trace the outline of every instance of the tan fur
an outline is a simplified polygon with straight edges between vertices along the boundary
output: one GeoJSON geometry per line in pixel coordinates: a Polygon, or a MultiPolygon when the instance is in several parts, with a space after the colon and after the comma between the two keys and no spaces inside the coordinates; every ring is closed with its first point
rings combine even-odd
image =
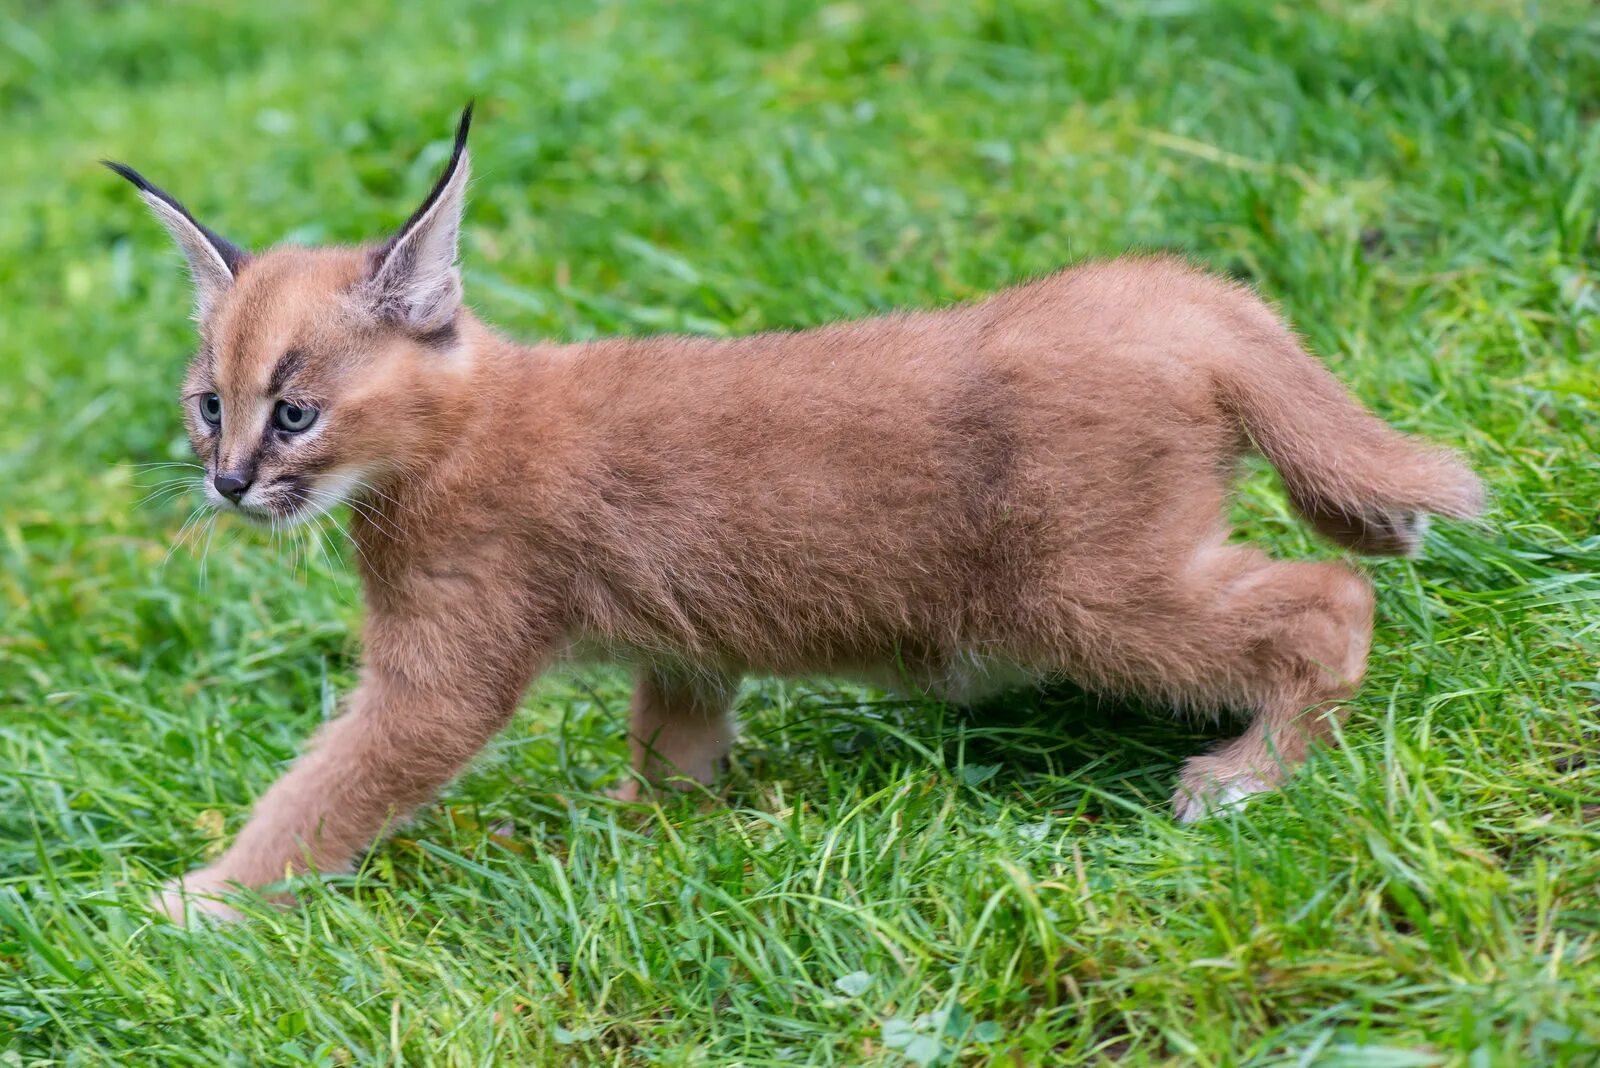
{"type": "MultiPolygon", "coordinates": [[[[185,394],[215,388],[230,414],[270,410],[263,383],[287,348],[305,355],[286,393],[322,408],[320,435],[264,461],[260,484],[289,475],[326,487],[348,494],[368,601],[363,677],[346,713],[325,727],[213,867],[188,877],[189,892],[266,884],[309,866],[336,870],[458,772],[507,721],[532,678],[557,658],[589,648],[639,665],[632,729],[635,768],[651,782],[679,773],[706,781],[733,739],[728,710],[742,674],[837,673],[971,695],[991,676],[1065,677],[1107,694],[1136,695],[1199,713],[1236,710],[1253,716],[1244,736],[1185,765],[1175,802],[1182,817],[1276,783],[1326,731],[1364,671],[1374,603],[1367,579],[1342,564],[1279,562],[1229,539],[1223,511],[1238,460],[1253,441],[1278,467],[1296,504],[1323,533],[1361,550],[1414,550],[1422,513],[1469,516],[1483,503],[1479,482],[1455,459],[1392,431],[1355,403],[1253,293],[1166,257],[1126,259],[1070,269],[967,306],[731,340],[663,337],[519,346],[460,310],[453,344],[430,344],[363,311],[358,296],[374,251],[278,249],[251,260],[213,307],[185,394]]],[[[251,448],[261,424],[236,418],[213,440],[185,406],[207,471],[251,448]]]]}

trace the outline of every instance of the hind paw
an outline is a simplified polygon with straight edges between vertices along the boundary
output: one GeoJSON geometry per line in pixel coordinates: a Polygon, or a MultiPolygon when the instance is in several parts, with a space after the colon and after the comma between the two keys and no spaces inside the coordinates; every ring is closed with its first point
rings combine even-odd
{"type": "Polygon", "coordinates": [[[1426,512],[1412,511],[1393,513],[1390,535],[1400,555],[1413,556],[1420,552],[1430,524],[1430,517],[1426,512]]]}
{"type": "Polygon", "coordinates": [[[1273,791],[1277,786],[1251,771],[1229,773],[1209,765],[1203,756],[1187,761],[1179,778],[1180,784],[1172,800],[1175,818],[1181,823],[1192,823],[1207,817],[1238,810],[1254,795],[1273,791]]]}

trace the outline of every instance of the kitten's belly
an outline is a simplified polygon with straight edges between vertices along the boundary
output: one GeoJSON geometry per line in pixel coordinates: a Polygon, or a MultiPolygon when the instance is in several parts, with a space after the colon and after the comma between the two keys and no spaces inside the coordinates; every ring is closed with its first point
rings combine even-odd
{"type": "Polygon", "coordinates": [[[1011,661],[967,650],[960,650],[947,660],[916,665],[890,664],[862,669],[843,669],[837,672],[881,688],[901,693],[930,696],[961,705],[972,704],[1003,693],[1035,686],[1044,678],[1039,671],[1011,661]]]}
{"type": "Polygon", "coordinates": [[[1035,686],[1045,678],[1040,671],[1012,661],[971,650],[960,650],[949,657],[938,661],[828,664],[822,663],[804,671],[776,670],[769,666],[746,664],[697,664],[690,658],[618,644],[602,637],[585,635],[573,639],[562,659],[572,663],[675,664],[692,670],[712,668],[733,675],[829,675],[852,679],[877,688],[903,694],[933,697],[959,704],[971,704],[1002,693],[1035,686]]]}

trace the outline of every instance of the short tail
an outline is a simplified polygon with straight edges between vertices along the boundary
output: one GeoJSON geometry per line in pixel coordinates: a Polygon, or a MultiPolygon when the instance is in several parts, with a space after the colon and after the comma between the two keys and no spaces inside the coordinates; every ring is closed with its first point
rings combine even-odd
{"type": "Polygon", "coordinates": [[[1296,509],[1326,538],[1364,554],[1411,555],[1420,549],[1429,513],[1464,519],[1481,513],[1486,500],[1482,482],[1458,456],[1392,429],[1357,402],[1317,359],[1305,352],[1288,332],[1280,328],[1250,347],[1219,376],[1223,402],[1240,420],[1258,448],[1281,474],[1296,509]]]}

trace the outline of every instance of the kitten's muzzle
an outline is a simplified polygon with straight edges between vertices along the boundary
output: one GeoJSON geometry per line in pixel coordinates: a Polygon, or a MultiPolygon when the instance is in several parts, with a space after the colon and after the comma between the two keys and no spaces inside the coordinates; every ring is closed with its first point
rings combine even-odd
{"type": "Polygon", "coordinates": [[[239,477],[233,474],[217,474],[213,480],[213,486],[220,495],[237,504],[252,485],[251,479],[239,477]]]}

